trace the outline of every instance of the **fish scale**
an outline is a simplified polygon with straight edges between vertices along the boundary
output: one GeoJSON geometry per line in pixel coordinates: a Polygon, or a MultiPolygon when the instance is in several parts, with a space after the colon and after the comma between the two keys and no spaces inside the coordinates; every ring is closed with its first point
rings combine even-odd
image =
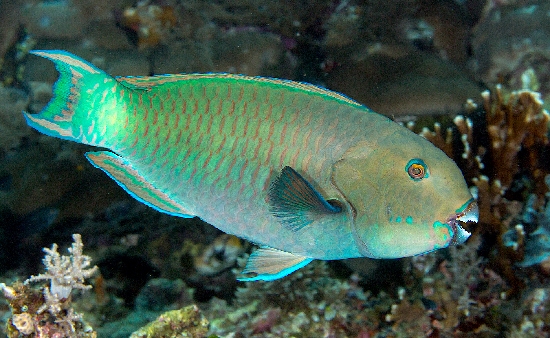
{"type": "MultiPolygon", "coordinates": [[[[196,209],[198,214],[203,214],[205,220],[214,223],[214,219],[225,218],[223,200],[239,201],[239,205],[248,204],[247,212],[240,212],[237,222],[246,226],[254,219],[261,217],[272,218],[264,206],[273,170],[288,164],[307,173],[313,154],[318,152],[311,140],[311,133],[320,133],[320,137],[327,140],[334,139],[337,125],[330,120],[332,127],[325,125],[328,120],[313,116],[313,112],[327,109],[318,107],[312,109],[311,97],[302,97],[286,88],[281,89],[266,83],[261,87],[252,87],[253,83],[228,82],[198,83],[202,79],[188,80],[188,86],[177,88],[179,84],[171,83],[143,92],[133,98],[137,104],[151,101],[151,105],[144,104],[144,112],[129,124],[139,126],[137,134],[146,134],[141,130],[149,126],[155,126],[155,112],[173,115],[171,121],[184,121],[183,135],[177,144],[174,139],[161,143],[156,153],[176,154],[176,156],[167,155],[168,161],[165,166],[179,169],[169,174],[159,169],[164,162],[154,159],[149,155],[155,150],[156,142],[165,138],[169,129],[171,137],[177,137],[177,133],[168,126],[155,138],[138,137],[138,142],[133,146],[124,144],[121,149],[111,148],[126,159],[141,159],[133,163],[134,167],[161,190],[167,190],[177,181],[181,202],[190,201],[202,207],[196,209]],[[163,100],[165,107],[176,107],[173,111],[160,111],[158,96],[153,91],[177,91],[176,98],[185,98],[180,101],[163,100]],[[216,130],[216,134],[208,133],[209,121],[213,121],[209,131],[216,130]],[[217,196],[210,196],[207,191],[212,191],[217,196]],[[295,124],[300,118],[304,124],[295,124]],[[201,192],[196,196],[192,195],[194,191],[201,192]],[[315,129],[307,128],[315,124],[315,129]],[[211,203],[213,198],[219,203],[211,203]],[[283,129],[288,137],[283,136],[283,129]]],[[[332,158],[316,163],[317,170],[308,175],[318,178],[323,170],[328,171],[332,158]]],[[[259,232],[254,236],[245,236],[257,243],[264,233],[259,232]]],[[[217,221],[217,226],[227,232],[234,224],[225,225],[217,221]]],[[[272,226],[280,227],[280,223],[274,222],[272,226]]],[[[274,232],[267,228],[263,231],[274,232]]]]}
{"type": "Polygon", "coordinates": [[[307,264],[313,259],[340,259],[356,257],[395,258],[422,253],[465,241],[469,234],[462,227],[458,219],[477,221],[477,208],[458,168],[445,154],[424,139],[343,95],[312,85],[284,80],[228,74],[188,74],[113,78],[78,57],[63,51],[36,51],[32,53],[52,60],[60,73],[51,102],[38,114],[24,114],[29,125],[48,135],[111,149],[85,154],[93,165],[101,169],[136,199],[162,212],[181,217],[197,216],[224,231],[247,239],[262,246],[250,256],[244,272],[255,275],[244,280],[270,280],[279,278],[307,264]]]}

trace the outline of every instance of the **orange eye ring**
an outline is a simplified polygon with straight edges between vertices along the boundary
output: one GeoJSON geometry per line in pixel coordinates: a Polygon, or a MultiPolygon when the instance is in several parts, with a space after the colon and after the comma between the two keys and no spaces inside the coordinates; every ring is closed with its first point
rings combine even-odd
{"type": "Polygon", "coordinates": [[[408,173],[409,177],[415,181],[419,181],[423,179],[428,177],[427,165],[420,159],[411,159],[407,164],[405,168],[407,173],[408,173]]]}
{"type": "Polygon", "coordinates": [[[409,176],[414,179],[421,179],[423,178],[425,173],[424,168],[422,165],[418,164],[414,164],[410,166],[408,170],[409,176]]]}

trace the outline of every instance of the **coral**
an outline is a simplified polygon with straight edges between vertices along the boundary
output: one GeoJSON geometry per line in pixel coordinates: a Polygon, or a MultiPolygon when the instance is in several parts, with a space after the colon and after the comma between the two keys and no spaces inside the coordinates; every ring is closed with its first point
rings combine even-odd
{"type": "Polygon", "coordinates": [[[430,336],[433,331],[432,324],[429,317],[426,314],[426,310],[420,299],[412,303],[408,299],[403,299],[397,304],[392,305],[390,313],[385,316],[385,320],[392,323],[392,330],[402,336],[410,336],[421,333],[426,336],[430,336]]]}
{"type": "Polygon", "coordinates": [[[58,253],[58,248],[57,244],[53,244],[51,249],[44,248],[46,255],[43,260],[47,272],[36,276],[32,276],[24,282],[27,283],[44,280],[50,282],[50,287],[45,289],[44,293],[49,310],[53,314],[60,312],[53,304],[69,297],[73,289],[90,289],[91,285],[84,284],[85,280],[89,278],[98,271],[97,265],[89,269],[91,262],[91,257],[82,254],[83,245],[80,234],[73,234],[74,243],[68,250],[70,256],[63,256],[58,253]]]}
{"type": "Polygon", "coordinates": [[[137,46],[141,49],[158,46],[161,42],[165,44],[171,30],[176,25],[177,21],[176,14],[172,6],[160,6],[155,4],[151,4],[150,1],[140,1],[133,7],[129,7],[124,10],[120,22],[121,26],[133,31],[137,36],[137,46]]]}
{"type": "Polygon", "coordinates": [[[283,279],[267,283],[259,282],[244,283],[242,287],[238,289],[231,305],[219,299],[212,299],[204,314],[211,319],[210,333],[220,336],[269,337],[321,337],[355,337],[354,333],[362,331],[375,331],[381,323],[379,319],[380,314],[389,309],[390,305],[386,300],[376,300],[356,284],[359,278],[355,276],[347,280],[341,280],[331,277],[325,262],[314,262],[283,279]]]}
{"type": "MultiPolygon", "coordinates": [[[[428,140],[442,150],[451,158],[453,157],[452,130],[451,128],[447,128],[445,136],[442,135],[441,124],[436,122],[434,125],[434,132],[425,127],[422,130],[419,134],[428,140]]],[[[415,125],[412,122],[406,125],[410,130],[415,125]]]]}
{"type": "MultiPolygon", "coordinates": [[[[546,197],[546,205],[539,212],[537,207],[538,199],[536,195],[531,194],[524,205],[523,211],[519,219],[522,222],[517,224],[514,228],[507,231],[503,236],[503,241],[505,246],[510,247],[515,251],[520,253],[523,257],[517,264],[518,266],[525,267],[541,264],[550,258],[550,205],[549,196],[546,197]]],[[[545,176],[546,186],[550,188],[550,175],[545,176]]]]}
{"type": "Polygon", "coordinates": [[[539,93],[526,90],[504,94],[500,86],[497,86],[492,97],[488,91],[482,93],[487,122],[487,129],[490,140],[490,152],[494,166],[495,174],[504,190],[509,188],[515,175],[521,170],[532,173],[534,179],[540,180],[545,176],[540,174],[542,170],[540,161],[542,148],[548,143],[548,124],[550,116],[543,108],[539,93]],[[522,151],[526,160],[520,163],[519,153],[522,151]]]}
{"type": "Polygon", "coordinates": [[[518,308],[522,316],[522,320],[514,324],[510,331],[509,337],[513,338],[528,337],[547,337],[549,328],[548,323],[550,316],[548,310],[550,306],[550,297],[549,295],[550,289],[546,287],[535,287],[524,294],[518,308]]]}
{"type": "Polygon", "coordinates": [[[271,331],[271,329],[277,322],[281,316],[281,308],[273,308],[264,311],[260,318],[259,318],[253,323],[253,327],[252,334],[262,333],[271,331]]]}
{"type": "MultiPolygon", "coordinates": [[[[511,191],[514,180],[518,175],[526,175],[529,179],[534,181],[532,191],[542,197],[547,190],[543,177],[549,172],[542,161],[543,153],[548,142],[548,126],[550,116],[545,109],[538,93],[525,90],[507,93],[498,85],[492,93],[486,91],[482,93],[485,122],[479,122],[479,128],[486,128],[485,132],[480,130],[474,138],[474,126],[471,119],[458,116],[453,120],[459,132],[463,148],[458,157],[447,132],[447,137],[441,136],[441,128],[436,124],[434,132],[423,130],[421,134],[456,160],[461,166],[468,181],[474,183],[480,209],[480,222],[499,228],[502,220],[510,216],[508,210],[504,196],[511,191]],[[487,145],[483,143],[483,137],[488,137],[487,145]]],[[[471,109],[478,108],[470,100],[471,109]]]]}
{"type": "Polygon", "coordinates": [[[14,314],[12,317],[12,323],[19,332],[20,333],[24,335],[29,335],[35,332],[34,324],[34,320],[32,316],[28,313],[22,313],[20,314],[14,314]]]}
{"type": "Polygon", "coordinates": [[[205,337],[208,331],[209,323],[201,313],[196,305],[192,305],[181,309],[169,311],[161,315],[154,321],[143,327],[131,334],[130,338],[153,338],[157,337],[172,338],[180,337],[199,338],[205,337]]]}
{"type": "Polygon", "coordinates": [[[484,164],[483,168],[488,172],[487,176],[481,175],[471,178],[478,191],[478,203],[480,210],[480,222],[490,225],[493,233],[502,234],[508,230],[508,219],[515,217],[506,196],[513,197],[510,188],[527,190],[525,187],[512,187],[513,180],[519,175],[524,175],[533,181],[532,191],[540,196],[544,196],[546,189],[544,182],[544,177],[548,172],[541,160],[543,151],[548,143],[547,139],[549,115],[542,107],[542,103],[538,94],[534,92],[526,91],[513,92],[506,95],[498,85],[493,94],[486,92],[482,94],[484,101],[483,107],[485,112],[487,133],[489,138],[487,148],[482,146],[478,147],[477,155],[481,157],[484,164]]]}
{"type": "Polygon", "coordinates": [[[51,249],[44,248],[46,255],[43,261],[48,273],[29,278],[24,284],[15,283],[12,287],[0,282],[0,287],[12,310],[12,315],[7,324],[8,338],[23,337],[59,337],[96,338],[96,332],[84,322],[81,315],[75,312],[71,306],[71,300],[70,293],[73,288],[86,289],[92,287],[84,284],[85,279],[90,277],[98,268],[85,269],[90,265],[90,258],[82,253],[82,244],[80,234],[73,235],[74,243],[69,250],[70,256],[60,256],[55,243],[51,249]],[[50,287],[44,286],[42,292],[28,286],[29,282],[39,281],[44,280],[50,281],[50,287]]]}
{"type": "MultiPolygon", "coordinates": [[[[543,161],[543,154],[548,144],[548,126],[550,116],[545,109],[538,93],[526,90],[507,93],[498,85],[492,93],[486,91],[482,93],[483,103],[483,121],[476,120],[477,126],[470,118],[456,117],[454,122],[459,132],[463,148],[459,155],[455,149],[449,149],[449,142],[444,141],[439,127],[434,133],[425,130],[422,134],[453,156],[462,168],[467,181],[472,183],[475,187],[473,191],[479,206],[479,224],[478,228],[493,248],[490,259],[495,268],[511,285],[510,294],[517,294],[524,284],[514,272],[514,264],[522,260],[524,253],[524,232],[521,226],[516,226],[521,210],[516,200],[522,200],[532,193],[538,196],[537,201],[543,198],[548,188],[544,183],[544,178],[549,172],[543,161]]],[[[477,108],[470,100],[467,105],[472,109],[477,108]]]]}
{"type": "Polygon", "coordinates": [[[477,254],[480,243],[480,237],[475,235],[466,244],[449,248],[449,250],[443,257],[433,254],[411,258],[411,264],[406,268],[415,276],[419,276],[421,283],[422,295],[406,294],[405,290],[415,291],[415,287],[410,287],[400,292],[400,301],[392,306],[391,312],[385,319],[392,321],[394,330],[408,337],[422,331],[429,337],[469,335],[473,332],[486,332],[494,334],[499,328],[492,320],[492,315],[498,308],[502,302],[501,295],[507,287],[503,280],[487,266],[487,260],[477,254]]]}

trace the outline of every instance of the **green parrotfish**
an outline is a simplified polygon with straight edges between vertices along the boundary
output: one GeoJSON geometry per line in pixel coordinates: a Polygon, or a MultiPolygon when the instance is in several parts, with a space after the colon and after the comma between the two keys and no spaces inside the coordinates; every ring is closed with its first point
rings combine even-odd
{"type": "Polygon", "coordinates": [[[31,52],[53,61],[60,74],[53,91],[53,98],[39,114],[24,113],[28,124],[44,134],[109,149],[86,153],[88,160],[107,174],[136,199],[162,212],[181,217],[198,217],[223,231],[246,239],[261,246],[249,256],[242,280],[273,280],[284,276],[315,260],[332,260],[358,257],[397,258],[421,254],[466,241],[469,235],[462,222],[478,220],[478,210],[461,172],[454,162],[428,141],[396,123],[343,95],[314,85],[286,80],[221,73],[164,75],[144,77],[112,77],[93,65],[67,52],[51,50],[31,52]]]}

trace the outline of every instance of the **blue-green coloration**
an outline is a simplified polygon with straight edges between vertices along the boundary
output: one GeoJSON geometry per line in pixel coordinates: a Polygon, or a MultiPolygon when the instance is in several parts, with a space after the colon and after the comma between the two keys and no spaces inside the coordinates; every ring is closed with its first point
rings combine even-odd
{"type": "Polygon", "coordinates": [[[52,100],[39,114],[25,114],[29,125],[48,135],[110,149],[86,154],[90,162],[105,172],[136,199],[162,212],[181,217],[197,216],[226,232],[245,238],[262,246],[251,255],[244,273],[254,275],[243,280],[273,280],[299,269],[314,259],[342,259],[355,257],[394,258],[420,254],[465,241],[469,235],[461,226],[460,221],[477,221],[477,208],[458,168],[444,153],[424,139],[343,95],[312,85],[282,80],[226,74],[192,74],[113,78],[82,59],[63,51],[36,51],[32,53],[52,60],[60,73],[52,100]]]}

